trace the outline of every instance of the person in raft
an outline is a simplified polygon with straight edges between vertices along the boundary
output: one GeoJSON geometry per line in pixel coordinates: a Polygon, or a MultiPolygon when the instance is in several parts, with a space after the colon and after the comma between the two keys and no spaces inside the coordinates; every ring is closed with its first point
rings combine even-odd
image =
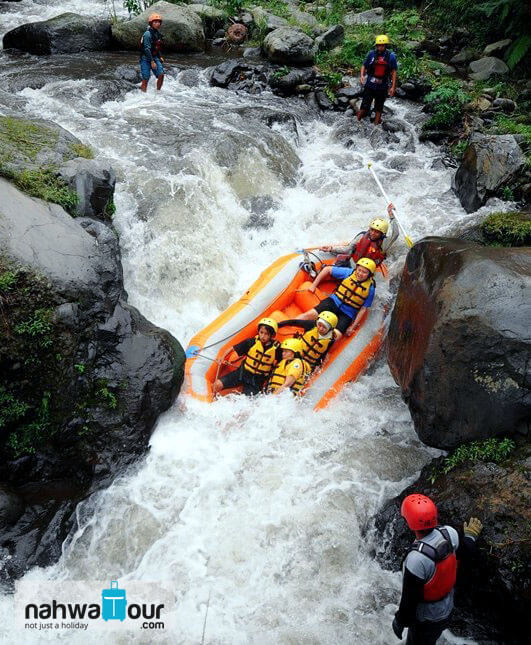
{"type": "Polygon", "coordinates": [[[303,346],[302,359],[308,363],[312,371],[316,369],[323,361],[335,340],[338,335],[336,328],[338,321],[337,315],[329,311],[322,311],[318,316],[316,321],[310,320],[293,319],[280,322],[278,327],[289,326],[294,326],[302,328],[306,332],[300,336],[303,346]]]}
{"type": "Polygon", "coordinates": [[[316,320],[321,312],[326,311],[334,313],[339,318],[334,334],[340,339],[344,332],[348,336],[352,335],[359,324],[358,320],[363,308],[369,308],[372,304],[375,292],[374,275],[376,264],[372,259],[364,257],[357,261],[355,269],[335,266],[325,266],[316,277],[309,288],[310,292],[314,293],[319,284],[326,278],[331,277],[341,281],[333,294],[322,301],[315,307],[302,314],[299,318],[303,320],[316,320]]]}
{"type": "Polygon", "coordinates": [[[387,35],[382,34],[375,37],[375,48],[368,53],[361,68],[360,81],[364,88],[361,105],[357,113],[358,121],[370,114],[373,100],[374,102],[374,125],[380,124],[384,105],[387,96],[393,97],[396,91],[397,73],[398,64],[395,53],[387,49],[390,41],[387,35]]]}
{"type": "Polygon", "coordinates": [[[282,358],[278,343],[274,339],[278,329],[277,321],[270,318],[262,318],[259,322],[256,336],[243,341],[228,349],[218,364],[226,364],[225,360],[230,352],[234,351],[244,360],[239,368],[214,381],[213,390],[214,396],[223,390],[243,385],[243,395],[255,395],[261,392],[275,364],[282,358]]]}
{"type": "Polygon", "coordinates": [[[301,340],[297,338],[290,338],[283,341],[280,346],[282,353],[282,359],[272,372],[268,385],[267,391],[276,395],[289,388],[294,394],[298,394],[305,383],[311,372],[311,367],[306,361],[302,359],[303,349],[303,344],[301,340]]]}
{"type": "Polygon", "coordinates": [[[149,27],[144,33],[140,42],[141,54],[140,58],[141,78],[141,91],[146,92],[151,73],[157,78],[157,90],[161,90],[164,79],[164,69],[162,65],[163,59],[161,55],[162,42],[163,37],[159,30],[162,24],[162,17],[158,14],[154,13],[149,16],[149,27]]]}
{"type": "Polygon", "coordinates": [[[434,645],[448,624],[454,605],[454,589],[457,571],[457,560],[473,557],[477,549],[476,541],[483,529],[480,519],[471,517],[463,526],[464,537],[461,541],[458,533],[453,527],[438,525],[438,513],[436,505],[429,497],[421,494],[411,494],[404,498],[401,507],[401,514],[408,526],[415,533],[415,538],[404,561],[402,593],[399,608],[395,615],[392,626],[395,635],[401,640],[404,627],[408,628],[406,645],[434,645]]]}
{"type": "Polygon", "coordinates": [[[319,250],[341,256],[351,256],[349,257],[339,257],[336,266],[351,266],[351,259],[354,265],[362,257],[366,257],[372,259],[378,266],[384,261],[389,250],[396,240],[399,234],[398,226],[393,214],[394,205],[390,203],[387,208],[387,212],[391,225],[391,235],[387,239],[387,235],[389,228],[389,222],[382,218],[375,218],[369,225],[368,231],[360,231],[348,246],[342,247],[322,246],[319,250]]]}

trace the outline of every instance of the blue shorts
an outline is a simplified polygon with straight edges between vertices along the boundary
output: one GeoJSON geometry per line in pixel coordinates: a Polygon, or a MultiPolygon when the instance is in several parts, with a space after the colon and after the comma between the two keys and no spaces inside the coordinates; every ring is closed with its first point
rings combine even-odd
{"type": "Polygon", "coordinates": [[[164,70],[161,62],[159,58],[155,58],[153,59],[156,64],[156,69],[151,69],[151,64],[143,55],[140,60],[141,76],[142,80],[149,81],[152,72],[157,79],[161,74],[164,74],[164,70]]]}

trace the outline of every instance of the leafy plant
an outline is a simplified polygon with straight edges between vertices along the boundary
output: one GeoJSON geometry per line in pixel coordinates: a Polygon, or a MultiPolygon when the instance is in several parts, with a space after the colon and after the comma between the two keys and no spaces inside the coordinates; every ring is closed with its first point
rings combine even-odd
{"type": "Polygon", "coordinates": [[[11,290],[14,286],[16,282],[16,272],[8,270],[0,274],[0,294],[5,293],[11,290]]]}
{"type": "Polygon", "coordinates": [[[5,387],[0,386],[0,430],[9,424],[17,421],[24,417],[30,406],[26,403],[17,399],[13,394],[7,391],[5,387]]]}
{"type": "Polygon", "coordinates": [[[74,367],[79,374],[84,374],[86,367],[84,364],[80,363],[76,364],[74,364],[74,367]]]}
{"type": "Polygon", "coordinates": [[[493,243],[503,246],[527,246],[531,245],[531,215],[527,213],[513,212],[499,212],[490,214],[481,224],[481,230],[486,239],[493,243]]]}
{"type": "Polygon", "coordinates": [[[108,388],[107,382],[103,378],[99,382],[99,386],[96,392],[96,396],[110,409],[116,409],[118,404],[117,398],[113,392],[108,388]]]}
{"type": "Polygon", "coordinates": [[[49,309],[37,309],[30,318],[17,323],[14,327],[15,334],[29,336],[37,340],[38,344],[41,348],[49,348],[53,343],[53,339],[51,334],[53,327],[51,320],[53,312],[49,309]]]}
{"type": "Polygon", "coordinates": [[[157,0],[123,0],[123,5],[128,11],[130,15],[138,15],[152,5],[157,0]]]}
{"type": "Polygon", "coordinates": [[[31,170],[27,169],[15,173],[5,169],[0,164],[0,175],[3,175],[12,180],[15,185],[21,190],[32,196],[61,205],[68,212],[74,216],[78,200],[77,193],[69,189],[52,168],[48,168],[42,167],[36,170],[31,170]]]}
{"type": "Polygon", "coordinates": [[[506,53],[505,57],[508,65],[512,70],[520,62],[531,48],[531,35],[525,31],[529,23],[530,12],[528,6],[520,0],[488,0],[487,2],[479,3],[478,10],[489,18],[495,17],[498,24],[504,31],[505,35],[514,38],[515,34],[518,36],[513,42],[506,53]]]}
{"type": "Polygon", "coordinates": [[[72,152],[77,156],[75,157],[80,157],[88,159],[93,159],[94,155],[93,151],[90,146],[82,143],[72,143],[71,146],[72,152]]]}
{"type": "Polygon", "coordinates": [[[286,66],[282,66],[282,67],[278,69],[273,72],[272,77],[273,78],[277,79],[277,80],[282,78],[287,75],[290,72],[290,68],[286,66]]]}
{"type": "Polygon", "coordinates": [[[468,101],[469,95],[462,88],[459,82],[455,80],[446,78],[442,80],[436,88],[425,97],[425,101],[433,112],[432,116],[423,126],[423,130],[442,129],[447,129],[454,125],[461,117],[464,104],[468,101]]]}
{"type": "Polygon", "coordinates": [[[515,448],[515,442],[508,438],[501,439],[491,438],[484,441],[476,441],[461,445],[443,461],[442,471],[445,475],[457,466],[467,462],[476,462],[481,461],[499,463],[505,460],[515,448]]]}
{"type": "Polygon", "coordinates": [[[50,423],[49,412],[51,395],[50,392],[44,392],[37,412],[35,420],[21,426],[14,432],[9,435],[7,443],[13,452],[15,457],[25,454],[30,454],[35,453],[37,448],[42,442],[45,435],[50,431],[50,423]]]}

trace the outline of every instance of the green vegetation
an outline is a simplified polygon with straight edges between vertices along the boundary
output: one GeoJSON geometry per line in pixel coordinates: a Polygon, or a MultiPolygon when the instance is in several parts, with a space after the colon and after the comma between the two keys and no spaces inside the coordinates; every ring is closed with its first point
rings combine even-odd
{"type": "Polygon", "coordinates": [[[74,143],[70,146],[72,151],[76,157],[81,157],[87,159],[94,159],[94,155],[93,151],[91,147],[85,144],[81,143],[74,143]]]}
{"type": "Polygon", "coordinates": [[[100,379],[97,384],[97,388],[95,394],[98,399],[102,402],[110,409],[116,409],[118,405],[118,401],[116,395],[109,389],[107,381],[104,379],[100,379]]]}
{"type": "Polygon", "coordinates": [[[112,219],[116,212],[116,207],[115,203],[113,199],[111,199],[107,204],[105,210],[105,215],[108,219],[112,219]]]}
{"type": "Polygon", "coordinates": [[[490,244],[497,246],[511,247],[531,245],[531,214],[527,213],[514,212],[502,213],[493,213],[484,220],[481,225],[481,229],[483,234],[490,244]]]}
{"type": "Polygon", "coordinates": [[[38,154],[43,148],[55,145],[57,141],[57,133],[46,127],[25,119],[6,116],[0,116],[0,142],[7,148],[12,146],[23,156],[34,162],[38,154]]]}
{"type": "Polygon", "coordinates": [[[5,271],[0,274],[0,298],[3,293],[10,291],[14,287],[16,280],[16,273],[12,271],[5,271]]]}
{"type": "Polygon", "coordinates": [[[432,110],[433,114],[430,118],[423,126],[423,130],[445,129],[449,129],[461,119],[464,105],[470,98],[468,94],[464,92],[459,81],[449,78],[443,78],[438,84],[436,88],[425,97],[425,101],[432,110]]]}
{"type": "Polygon", "coordinates": [[[21,190],[32,196],[60,205],[69,213],[74,217],[78,199],[77,193],[71,190],[67,186],[51,167],[42,167],[36,170],[32,170],[26,169],[19,172],[15,172],[4,169],[0,163],[0,174],[11,180],[21,190]]]}
{"type": "Polygon", "coordinates": [[[501,439],[493,438],[482,441],[476,441],[461,445],[447,457],[443,460],[442,471],[445,475],[456,467],[467,462],[474,463],[480,461],[498,463],[503,462],[510,454],[514,450],[516,445],[514,441],[508,438],[501,439]]]}

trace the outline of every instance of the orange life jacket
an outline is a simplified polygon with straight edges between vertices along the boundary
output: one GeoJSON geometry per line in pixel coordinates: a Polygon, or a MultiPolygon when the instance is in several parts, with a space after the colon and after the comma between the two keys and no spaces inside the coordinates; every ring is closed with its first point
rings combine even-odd
{"type": "Polygon", "coordinates": [[[456,583],[457,565],[457,561],[455,551],[449,535],[447,529],[443,527],[437,527],[433,530],[437,531],[442,535],[444,539],[436,548],[426,543],[421,540],[415,541],[410,550],[414,550],[426,556],[434,562],[435,566],[435,571],[432,577],[424,584],[423,593],[423,600],[426,602],[434,602],[442,599],[452,590],[456,583]]]}
{"type": "Polygon", "coordinates": [[[362,257],[367,257],[373,260],[378,265],[384,261],[386,256],[382,249],[383,238],[376,241],[371,240],[368,232],[364,232],[361,238],[357,243],[354,249],[352,256],[353,261],[356,262],[362,257]]]}

